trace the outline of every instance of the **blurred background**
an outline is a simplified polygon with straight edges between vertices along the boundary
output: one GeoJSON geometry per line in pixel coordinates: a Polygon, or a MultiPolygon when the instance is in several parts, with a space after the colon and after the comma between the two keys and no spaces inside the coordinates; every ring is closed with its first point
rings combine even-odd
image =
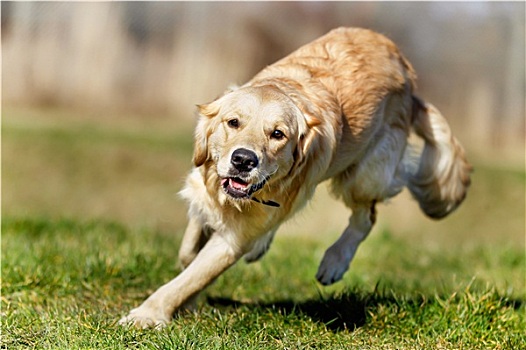
{"type": "MultiPolygon", "coordinates": [[[[395,232],[416,233],[426,230],[448,240],[460,231],[487,238],[505,237],[515,242],[524,242],[525,80],[525,2],[137,2],[1,2],[2,77],[2,211],[4,216],[42,216],[116,220],[127,224],[154,226],[165,232],[180,231],[185,224],[185,206],[176,196],[191,165],[192,139],[196,104],[213,100],[231,83],[241,84],[265,66],[338,26],[361,26],[381,32],[396,42],[414,66],[419,76],[417,93],[437,106],[448,119],[475,166],[473,186],[466,203],[447,224],[438,225],[425,218],[406,194],[395,205],[386,207],[386,226],[395,232]]],[[[346,222],[347,211],[328,199],[322,188],[318,204],[313,203],[308,212],[326,210],[329,221],[308,223],[308,214],[300,218],[308,231],[327,230],[338,234],[346,222]]]]}

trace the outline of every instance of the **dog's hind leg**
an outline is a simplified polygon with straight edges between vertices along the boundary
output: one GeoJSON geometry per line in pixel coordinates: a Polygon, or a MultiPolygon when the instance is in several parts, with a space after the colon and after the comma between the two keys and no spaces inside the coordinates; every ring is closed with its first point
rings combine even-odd
{"type": "Polygon", "coordinates": [[[367,236],[375,222],[376,216],[375,201],[365,204],[352,206],[352,214],[349,220],[349,224],[337,241],[332,246],[327,249],[321,262],[316,276],[317,280],[324,285],[330,285],[340,280],[348,269],[351,262],[359,245],[367,236]]]}

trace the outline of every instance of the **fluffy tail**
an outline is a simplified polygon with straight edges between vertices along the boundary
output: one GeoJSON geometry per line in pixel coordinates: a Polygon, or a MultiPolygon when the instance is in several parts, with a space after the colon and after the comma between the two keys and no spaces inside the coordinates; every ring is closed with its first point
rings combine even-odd
{"type": "Polygon", "coordinates": [[[415,133],[425,141],[424,148],[421,155],[417,172],[409,178],[408,187],[412,195],[418,202],[425,214],[432,218],[438,219],[446,216],[458,207],[465,197],[470,183],[470,173],[472,168],[466,159],[463,147],[454,137],[446,120],[434,106],[413,97],[413,126],[415,133]]]}

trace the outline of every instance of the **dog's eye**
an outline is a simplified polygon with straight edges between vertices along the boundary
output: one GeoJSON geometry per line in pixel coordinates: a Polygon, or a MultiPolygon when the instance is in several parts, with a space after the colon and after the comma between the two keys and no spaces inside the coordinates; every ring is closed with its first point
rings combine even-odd
{"type": "Polygon", "coordinates": [[[278,140],[280,140],[284,138],[285,136],[285,134],[281,131],[277,129],[273,131],[271,135],[271,138],[278,140]]]}
{"type": "Polygon", "coordinates": [[[239,120],[235,118],[233,119],[229,119],[227,123],[229,127],[236,129],[239,127],[239,120]]]}

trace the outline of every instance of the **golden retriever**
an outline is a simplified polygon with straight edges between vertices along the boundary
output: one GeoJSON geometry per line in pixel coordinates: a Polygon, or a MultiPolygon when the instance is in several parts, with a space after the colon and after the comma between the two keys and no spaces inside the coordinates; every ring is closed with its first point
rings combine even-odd
{"type": "Polygon", "coordinates": [[[243,256],[248,262],[258,260],[267,250],[280,225],[306,204],[313,195],[318,184],[330,178],[333,192],[352,212],[347,227],[341,236],[325,253],[316,276],[321,284],[328,285],[340,280],[348,268],[358,246],[371,230],[376,218],[376,204],[396,195],[406,186],[425,214],[433,218],[442,218],[454,210],[464,199],[469,185],[471,168],[465,158],[463,148],[453,136],[445,119],[436,108],[413,95],[416,75],[410,64],[390,40],[372,31],[354,28],[337,28],[264,69],[245,85],[228,91],[211,103],[199,106],[199,119],[195,133],[194,166],[180,195],[189,202],[189,221],[178,256],[184,269],[178,276],[158,289],[140,306],[121,319],[120,323],[143,327],[161,326],[169,322],[175,313],[243,256]],[[411,155],[408,136],[414,131],[425,142],[419,158],[411,155]]]}

